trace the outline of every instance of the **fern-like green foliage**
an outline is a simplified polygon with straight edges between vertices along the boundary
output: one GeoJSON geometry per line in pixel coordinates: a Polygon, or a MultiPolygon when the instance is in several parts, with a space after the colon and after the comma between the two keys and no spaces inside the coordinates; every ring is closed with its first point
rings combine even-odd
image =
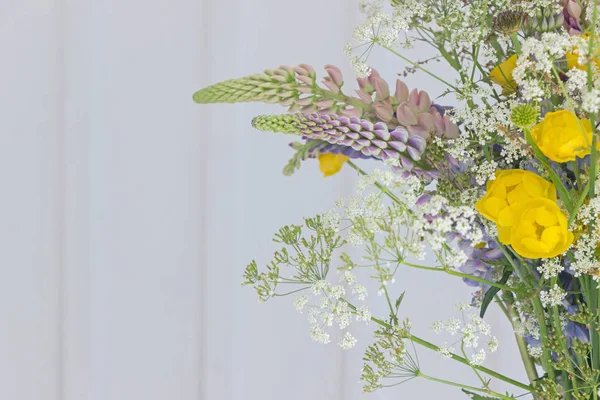
{"type": "Polygon", "coordinates": [[[305,219],[305,226],[297,225],[291,225],[282,227],[273,239],[277,243],[281,243],[285,246],[275,253],[273,260],[267,265],[265,271],[260,271],[256,262],[254,260],[246,267],[243,284],[251,286],[256,290],[259,300],[265,301],[273,297],[284,296],[308,288],[316,282],[325,279],[330,269],[330,265],[334,251],[339,248],[345,243],[335,231],[324,226],[322,218],[318,217],[305,219]],[[292,284],[300,288],[292,291],[278,292],[279,283],[287,283],[286,289],[290,288],[292,284]],[[306,228],[309,232],[309,237],[302,234],[306,228]]]}

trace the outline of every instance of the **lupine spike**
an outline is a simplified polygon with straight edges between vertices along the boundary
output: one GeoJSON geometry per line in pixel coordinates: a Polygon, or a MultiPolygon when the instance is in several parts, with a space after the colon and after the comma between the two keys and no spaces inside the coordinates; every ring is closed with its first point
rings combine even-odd
{"type": "Polygon", "coordinates": [[[255,118],[252,122],[253,127],[265,131],[270,131],[302,135],[306,138],[324,141],[328,143],[349,147],[360,152],[365,156],[370,156],[380,159],[392,158],[401,160],[402,164],[405,168],[412,168],[415,161],[420,161],[425,150],[426,140],[420,136],[409,134],[404,127],[397,127],[390,133],[388,126],[380,122],[374,124],[368,121],[353,117],[338,116],[334,114],[325,115],[315,114],[306,115],[302,114],[288,115],[260,116],[255,118]]]}
{"type": "Polygon", "coordinates": [[[306,114],[316,112],[321,114],[332,113],[344,113],[351,115],[363,116],[369,105],[360,106],[361,100],[357,98],[346,96],[341,93],[343,78],[340,69],[331,65],[326,66],[327,75],[323,81],[324,87],[317,87],[316,82],[316,75],[313,68],[305,64],[301,64],[296,67],[282,66],[273,70],[265,70],[263,74],[256,74],[237,79],[232,79],[209,86],[194,93],[193,97],[194,101],[201,104],[212,103],[227,103],[250,102],[278,103],[283,106],[288,107],[289,112],[295,112],[299,111],[306,114]]]}

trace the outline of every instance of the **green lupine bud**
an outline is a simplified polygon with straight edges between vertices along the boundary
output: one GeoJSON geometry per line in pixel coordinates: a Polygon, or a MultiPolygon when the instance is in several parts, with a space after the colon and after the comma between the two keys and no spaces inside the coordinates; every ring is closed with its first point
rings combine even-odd
{"type": "Polygon", "coordinates": [[[520,104],[512,108],[511,115],[511,120],[513,124],[521,128],[528,128],[534,125],[537,121],[539,114],[539,109],[534,106],[526,104],[520,104]]]}
{"type": "Polygon", "coordinates": [[[293,76],[271,75],[273,76],[258,74],[242,78],[229,80],[215,84],[200,90],[193,94],[193,98],[196,103],[206,104],[207,103],[228,103],[260,101],[273,102],[277,102],[290,97],[298,97],[298,93],[295,89],[295,80],[293,76]],[[284,78],[283,81],[275,78],[284,78]]]}
{"type": "Polygon", "coordinates": [[[561,28],[564,22],[564,16],[562,12],[556,13],[555,14],[551,8],[544,9],[537,10],[536,16],[531,19],[527,24],[529,28],[537,32],[542,32],[553,31],[561,28]]]}
{"type": "Polygon", "coordinates": [[[252,121],[252,126],[256,129],[269,132],[279,132],[287,134],[300,134],[301,132],[299,125],[299,121],[297,117],[293,115],[261,115],[256,117],[252,121]]]}
{"type": "Polygon", "coordinates": [[[322,88],[317,85],[315,70],[310,66],[303,63],[296,67],[283,66],[272,70],[267,70],[262,74],[257,74],[237,79],[233,79],[218,83],[197,91],[193,96],[194,101],[201,104],[215,103],[259,102],[277,104],[287,107],[290,113],[299,112],[305,114],[317,112],[322,114],[339,113],[344,115],[361,116],[370,109],[370,103],[365,103],[361,99],[344,95],[341,91],[343,80],[342,74],[337,67],[330,65],[325,66],[328,76],[324,78],[323,84],[327,88],[322,88]]]}

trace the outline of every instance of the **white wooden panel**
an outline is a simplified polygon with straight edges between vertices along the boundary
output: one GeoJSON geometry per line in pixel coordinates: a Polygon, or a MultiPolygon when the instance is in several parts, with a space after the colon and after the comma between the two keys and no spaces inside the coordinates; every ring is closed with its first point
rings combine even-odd
{"type": "Polygon", "coordinates": [[[0,65],[1,92],[0,97],[0,181],[2,185],[2,198],[0,211],[0,261],[2,276],[0,283],[0,313],[2,324],[0,331],[0,398],[26,400],[60,400],[60,334],[61,196],[60,189],[59,146],[62,141],[59,128],[60,93],[55,76],[59,73],[57,53],[57,9],[51,2],[29,1],[8,1],[0,4],[0,47],[3,56],[0,65]]]}
{"type": "Polygon", "coordinates": [[[89,229],[91,222],[89,211],[89,189],[91,185],[88,166],[91,104],[92,71],[94,50],[91,45],[91,35],[92,7],[90,3],[77,0],[64,0],[60,22],[62,38],[60,52],[62,60],[61,66],[62,70],[57,78],[62,86],[63,103],[61,113],[63,137],[62,165],[63,183],[63,207],[64,211],[63,240],[62,296],[63,300],[62,340],[64,344],[62,358],[62,379],[63,391],[62,400],[83,400],[91,399],[92,379],[90,372],[90,322],[92,317],[90,313],[89,229]]]}
{"type": "Polygon", "coordinates": [[[191,89],[195,85],[199,71],[199,23],[202,3],[190,0],[141,2],[129,0],[94,2],[89,45],[93,48],[90,82],[89,185],[90,344],[91,400],[166,399],[195,399],[199,397],[199,306],[200,192],[200,164],[202,153],[199,118],[191,99],[191,89]]]}

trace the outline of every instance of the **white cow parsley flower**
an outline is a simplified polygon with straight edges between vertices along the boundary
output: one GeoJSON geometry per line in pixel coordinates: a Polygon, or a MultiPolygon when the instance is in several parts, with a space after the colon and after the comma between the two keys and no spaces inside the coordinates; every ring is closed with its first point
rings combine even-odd
{"type": "Polygon", "coordinates": [[[350,332],[346,332],[343,337],[342,337],[338,343],[338,344],[342,349],[347,350],[355,346],[357,342],[357,339],[353,337],[353,336],[350,332]]]}
{"type": "Polygon", "coordinates": [[[556,306],[560,305],[562,301],[566,297],[567,293],[555,283],[554,287],[547,291],[543,290],[540,293],[540,299],[544,307],[549,307],[556,306]]]}
{"type": "Polygon", "coordinates": [[[558,258],[551,259],[545,259],[542,263],[537,269],[542,275],[544,279],[550,279],[555,277],[564,270],[564,266],[563,266],[558,258]]]}

